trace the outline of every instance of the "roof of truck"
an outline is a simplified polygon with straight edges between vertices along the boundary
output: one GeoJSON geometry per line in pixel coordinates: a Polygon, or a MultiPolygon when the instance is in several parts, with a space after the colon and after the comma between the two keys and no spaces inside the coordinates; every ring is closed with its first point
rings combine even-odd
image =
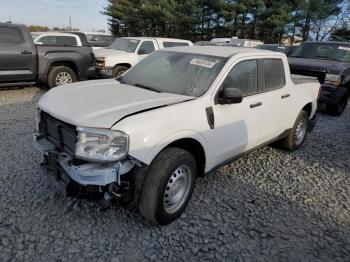
{"type": "Polygon", "coordinates": [[[194,46],[188,47],[182,46],[180,47],[173,47],[165,49],[164,51],[169,51],[180,52],[196,54],[208,55],[212,56],[225,57],[230,57],[236,54],[241,53],[245,53],[249,54],[256,53],[263,53],[271,55],[278,55],[279,53],[267,50],[262,50],[254,48],[237,47],[223,46],[194,46]]]}

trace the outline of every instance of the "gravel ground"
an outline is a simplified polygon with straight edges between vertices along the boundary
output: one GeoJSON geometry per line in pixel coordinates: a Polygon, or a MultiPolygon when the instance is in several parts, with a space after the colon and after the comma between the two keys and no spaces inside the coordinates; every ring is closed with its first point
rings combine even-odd
{"type": "Polygon", "coordinates": [[[298,152],[290,153],[271,147],[266,147],[243,157],[198,181],[190,204],[180,219],[167,226],[159,227],[151,225],[138,214],[129,212],[115,205],[103,212],[89,202],[66,198],[44,178],[39,165],[41,157],[33,148],[31,135],[33,128],[35,103],[44,91],[33,87],[17,90],[0,91],[0,157],[2,161],[0,169],[0,261],[139,261],[144,260],[183,261],[223,260],[230,261],[350,261],[350,109],[341,117],[335,118],[320,114],[318,125],[298,152]]]}

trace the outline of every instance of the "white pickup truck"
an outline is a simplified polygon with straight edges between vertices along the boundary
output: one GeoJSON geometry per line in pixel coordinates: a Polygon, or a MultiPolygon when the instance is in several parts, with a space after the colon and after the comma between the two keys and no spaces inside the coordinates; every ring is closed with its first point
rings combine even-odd
{"type": "Polygon", "coordinates": [[[116,39],[109,47],[100,49],[94,51],[96,59],[96,73],[99,78],[108,78],[117,77],[124,73],[127,70],[139,62],[151,53],[157,50],[169,47],[182,46],[193,46],[192,41],[178,39],[166,38],[140,37],[124,37],[116,39]]]}
{"type": "Polygon", "coordinates": [[[303,144],[306,134],[315,124],[319,83],[294,84],[291,79],[287,58],[281,53],[255,49],[208,46],[204,47],[177,47],[161,50],[153,53],[117,79],[99,80],[70,84],[50,90],[39,101],[36,122],[35,145],[44,156],[47,172],[66,184],[68,194],[76,196],[92,195],[105,200],[118,199],[134,204],[144,217],[156,223],[166,224],[177,218],[185,208],[190,198],[197,178],[253,149],[278,141],[285,148],[292,151],[297,149],[303,144]]]}

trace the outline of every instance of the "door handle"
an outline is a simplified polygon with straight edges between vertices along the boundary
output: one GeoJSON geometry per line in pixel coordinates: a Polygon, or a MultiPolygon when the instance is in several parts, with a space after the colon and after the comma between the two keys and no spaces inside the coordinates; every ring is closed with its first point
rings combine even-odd
{"type": "Polygon", "coordinates": [[[25,50],[26,51],[22,51],[21,54],[28,55],[32,54],[32,52],[25,50]]]}
{"type": "Polygon", "coordinates": [[[290,94],[285,94],[281,96],[281,99],[284,99],[290,97],[290,94]]]}
{"type": "Polygon", "coordinates": [[[258,107],[262,105],[262,102],[258,102],[254,104],[252,104],[251,103],[250,108],[253,108],[258,107]]]}

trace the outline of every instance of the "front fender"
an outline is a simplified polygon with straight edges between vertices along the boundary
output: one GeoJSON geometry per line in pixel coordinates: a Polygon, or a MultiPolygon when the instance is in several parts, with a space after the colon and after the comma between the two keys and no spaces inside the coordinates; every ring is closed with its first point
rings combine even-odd
{"type": "Polygon", "coordinates": [[[195,140],[201,144],[207,157],[208,153],[206,149],[207,147],[207,141],[206,143],[204,136],[199,133],[193,130],[185,130],[183,131],[171,134],[165,137],[159,139],[158,142],[153,143],[153,147],[145,147],[146,150],[140,150],[132,152],[129,152],[129,155],[148,165],[152,162],[152,161],[161,151],[172,143],[177,141],[181,139],[193,139],[195,140]]]}

